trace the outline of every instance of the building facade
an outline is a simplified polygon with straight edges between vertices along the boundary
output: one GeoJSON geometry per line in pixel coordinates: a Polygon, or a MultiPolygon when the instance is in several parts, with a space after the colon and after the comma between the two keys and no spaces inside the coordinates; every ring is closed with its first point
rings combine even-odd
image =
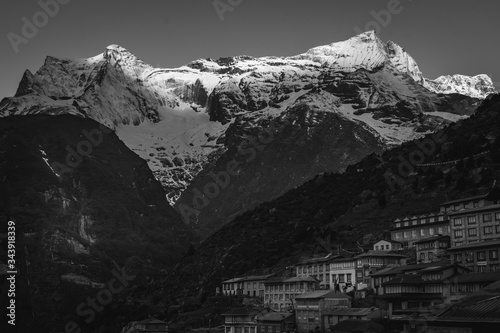
{"type": "Polygon", "coordinates": [[[373,250],[378,251],[393,251],[398,250],[402,248],[402,243],[398,241],[390,240],[389,241],[385,240],[381,240],[374,244],[373,249],[373,250]]]}
{"type": "Polygon", "coordinates": [[[304,260],[297,264],[295,268],[297,277],[304,277],[309,276],[313,277],[319,281],[320,288],[325,289],[330,289],[331,282],[330,273],[330,264],[334,259],[343,258],[339,255],[335,255],[331,253],[328,255],[316,258],[311,258],[304,260]]]}
{"type": "Polygon", "coordinates": [[[388,267],[400,266],[405,264],[407,257],[399,254],[385,251],[367,251],[369,252],[360,255],[356,257],[356,280],[358,289],[361,289],[362,285],[370,286],[370,275],[376,272],[381,269],[388,267]]]}
{"type": "Polygon", "coordinates": [[[406,217],[399,219],[393,220],[393,227],[391,230],[391,240],[401,242],[404,247],[413,247],[415,242],[437,235],[450,235],[449,221],[447,215],[442,212],[425,215],[406,217]]]}
{"type": "Polygon", "coordinates": [[[326,290],[320,290],[312,292],[305,293],[296,297],[296,322],[299,332],[308,332],[318,327],[322,330],[325,330],[325,324],[323,318],[325,311],[341,308],[351,308],[352,304],[351,299],[348,295],[334,291],[326,290]]]}
{"type": "Polygon", "coordinates": [[[354,289],[357,284],[356,275],[356,266],[357,258],[339,258],[331,261],[329,265],[329,273],[330,279],[328,289],[333,290],[341,291],[345,293],[350,291],[354,289]]]}
{"type": "Polygon", "coordinates": [[[240,281],[242,283],[243,291],[243,295],[247,296],[264,298],[264,294],[265,290],[264,282],[272,276],[272,274],[268,275],[252,276],[243,277],[240,281]]]}
{"type": "Polygon", "coordinates": [[[476,243],[472,243],[450,248],[449,251],[451,256],[452,262],[463,265],[475,272],[494,272],[500,270],[500,261],[499,257],[500,253],[500,240],[492,240],[488,241],[484,241],[476,243]]]}
{"type": "Polygon", "coordinates": [[[268,305],[272,309],[278,311],[290,311],[294,309],[294,301],[297,296],[304,293],[314,291],[319,289],[319,281],[312,277],[308,276],[301,276],[303,277],[281,278],[270,278],[264,282],[265,289],[264,296],[264,303],[268,305]]]}
{"type": "Polygon", "coordinates": [[[496,204],[494,205],[489,205],[460,210],[448,213],[451,221],[451,241],[452,247],[458,247],[464,244],[500,239],[500,204],[496,204]]]}
{"type": "Polygon", "coordinates": [[[416,250],[416,258],[418,263],[426,263],[431,262],[440,261],[448,257],[447,253],[447,249],[450,248],[450,236],[443,236],[439,235],[429,238],[420,240],[415,242],[416,250]]]}
{"type": "Polygon", "coordinates": [[[232,295],[242,295],[243,293],[243,278],[231,278],[233,279],[226,280],[222,282],[222,294],[227,296],[232,295]]]}

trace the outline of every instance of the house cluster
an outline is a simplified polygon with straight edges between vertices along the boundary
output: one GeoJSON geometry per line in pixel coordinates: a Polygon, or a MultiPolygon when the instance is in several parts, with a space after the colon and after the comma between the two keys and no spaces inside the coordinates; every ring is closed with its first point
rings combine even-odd
{"type": "MultiPolygon", "coordinates": [[[[425,317],[428,331],[433,331],[431,321],[444,311],[485,290],[489,286],[500,280],[500,205],[489,200],[483,195],[446,202],[440,205],[438,211],[423,215],[398,218],[393,223],[390,240],[379,240],[368,252],[350,256],[331,253],[321,257],[309,258],[295,264],[295,277],[276,277],[269,275],[241,277],[223,281],[221,291],[225,295],[241,295],[261,298],[264,305],[263,310],[252,310],[246,320],[234,318],[244,314],[230,312],[226,314],[225,333],[247,333],[282,332],[296,330],[300,332],[320,331],[329,332],[376,332],[385,330],[374,319],[385,318],[398,327],[390,328],[402,332],[414,331],[418,318],[425,317]],[[362,303],[372,305],[364,308],[352,308],[353,298],[364,298],[362,303]],[[416,253],[412,259],[408,253],[416,253]]],[[[460,331],[468,332],[481,321],[481,312],[476,319],[471,317],[460,323],[460,331]]],[[[443,319],[436,319],[436,332],[455,332],[456,327],[447,327],[443,319]]],[[[500,313],[497,307],[496,316],[491,326],[500,328],[500,313]]]]}

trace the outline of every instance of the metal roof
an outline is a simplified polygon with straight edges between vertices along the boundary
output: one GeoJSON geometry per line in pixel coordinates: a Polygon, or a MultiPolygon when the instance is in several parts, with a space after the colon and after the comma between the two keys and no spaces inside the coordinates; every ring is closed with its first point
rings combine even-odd
{"type": "Polygon", "coordinates": [[[452,251],[465,249],[474,248],[478,248],[492,246],[500,246],[500,240],[491,240],[489,241],[484,241],[473,243],[466,244],[456,247],[452,247],[448,249],[448,251],[452,251]]]}
{"type": "Polygon", "coordinates": [[[305,299],[326,298],[331,298],[340,299],[338,298],[346,299],[350,299],[351,297],[345,294],[338,292],[330,290],[316,290],[318,291],[307,292],[299,295],[294,298],[297,299],[305,299]]]}

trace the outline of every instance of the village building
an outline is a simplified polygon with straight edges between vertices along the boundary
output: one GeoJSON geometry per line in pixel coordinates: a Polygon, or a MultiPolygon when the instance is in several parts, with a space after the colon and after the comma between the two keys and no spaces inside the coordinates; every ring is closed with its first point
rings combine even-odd
{"type": "Polygon", "coordinates": [[[465,267],[445,262],[420,265],[413,265],[407,270],[395,268],[393,272],[387,271],[383,274],[376,275],[373,282],[377,289],[377,298],[380,307],[388,310],[389,316],[410,314],[423,309],[451,302],[448,294],[445,293],[447,283],[447,279],[455,275],[469,272],[465,267]],[[390,281],[383,282],[386,278],[390,281]],[[396,272],[396,276],[392,275],[396,272]]]}
{"type": "Polygon", "coordinates": [[[222,282],[222,294],[227,296],[232,295],[242,295],[243,293],[243,278],[231,278],[233,279],[226,280],[222,282]]]}
{"type": "Polygon", "coordinates": [[[343,308],[327,309],[323,311],[323,324],[326,330],[327,331],[331,331],[331,327],[343,321],[348,320],[363,320],[367,321],[373,319],[380,319],[385,317],[386,311],[377,308],[371,307],[373,308],[343,308]]]}
{"type": "Polygon", "coordinates": [[[500,240],[491,240],[489,241],[485,241],[466,244],[459,246],[450,248],[448,251],[450,252],[452,262],[463,265],[471,269],[476,272],[494,272],[500,270],[500,262],[499,258],[500,250],[500,240]]]}
{"type": "Polygon", "coordinates": [[[264,293],[265,289],[264,282],[268,279],[274,275],[272,274],[267,274],[269,275],[249,276],[243,277],[241,281],[243,284],[243,295],[247,296],[264,298],[264,293]]]}
{"type": "Polygon", "coordinates": [[[302,294],[296,297],[296,305],[295,309],[296,315],[296,322],[299,332],[308,332],[316,329],[317,326],[320,330],[325,330],[325,324],[323,318],[325,311],[340,308],[352,308],[352,302],[351,297],[345,294],[329,290],[319,290],[302,294]]]}
{"type": "Polygon", "coordinates": [[[374,244],[373,249],[373,250],[378,251],[393,251],[398,250],[402,248],[402,243],[398,241],[390,240],[381,240],[374,244]]]}
{"type": "Polygon", "coordinates": [[[311,276],[318,280],[320,284],[320,288],[325,289],[330,289],[330,263],[334,260],[342,257],[342,256],[331,253],[327,255],[315,258],[310,258],[302,261],[298,264],[295,265],[296,276],[298,277],[311,276]]]}
{"type": "Polygon", "coordinates": [[[328,287],[327,289],[340,291],[344,292],[349,292],[354,289],[357,283],[356,276],[356,266],[357,258],[338,258],[332,260],[329,265],[329,275],[330,277],[328,287]]]}
{"type": "Polygon", "coordinates": [[[487,194],[483,194],[485,195],[480,195],[471,197],[467,197],[459,199],[449,201],[445,202],[440,205],[440,212],[449,214],[450,213],[456,212],[473,208],[479,208],[491,205],[493,202],[487,199],[487,194]]]}
{"type": "Polygon", "coordinates": [[[404,247],[413,247],[415,242],[424,239],[437,235],[448,235],[450,234],[448,217],[444,213],[441,212],[437,213],[433,213],[426,215],[413,216],[400,219],[396,219],[393,223],[393,227],[391,230],[391,239],[402,243],[404,247]]]}
{"type": "Polygon", "coordinates": [[[265,314],[264,314],[257,317],[257,321],[258,333],[272,333],[291,332],[296,328],[295,321],[295,315],[290,312],[270,312],[265,314]]]}
{"type": "Polygon", "coordinates": [[[451,239],[452,247],[458,247],[465,244],[475,243],[484,241],[495,240],[500,240],[500,204],[495,204],[481,207],[466,209],[448,213],[451,221],[451,239]]]}
{"type": "Polygon", "coordinates": [[[431,262],[440,261],[444,259],[448,259],[447,249],[450,248],[450,236],[446,235],[439,235],[421,240],[415,242],[416,250],[416,258],[418,263],[426,263],[431,262]]]}
{"type": "Polygon", "coordinates": [[[405,265],[407,257],[403,255],[389,251],[373,251],[371,250],[366,253],[364,253],[356,257],[356,274],[355,278],[357,283],[357,288],[361,289],[366,286],[370,285],[370,275],[381,269],[388,267],[398,266],[405,265]]]}
{"type": "Polygon", "coordinates": [[[257,333],[257,318],[272,311],[268,309],[260,310],[252,308],[239,307],[237,308],[233,308],[226,312],[221,315],[224,317],[224,333],[257,333]]]}
{"type": "Polygon", "coordinates": [[[294,301],[297,296],[304,293],[314,291],[319,289],[319,281],[312,277],[308,276],[301,276],[303,277],[282,278],[284,277],[274,278],[270,278],[264,282],[265,289],[264,296],[264,303],[270,308],[277,311],[292,311],[294,307],[294,301]]]}

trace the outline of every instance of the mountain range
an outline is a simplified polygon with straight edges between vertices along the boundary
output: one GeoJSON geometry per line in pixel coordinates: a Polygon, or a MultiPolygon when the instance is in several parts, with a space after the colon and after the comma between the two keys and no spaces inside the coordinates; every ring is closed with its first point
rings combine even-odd
{"type": "Polygon", "coordinates": [[[4,98],[0,104],[0,116],[36,114],[62,115],[69,114],[92,119],[111,128],[126,145],[148,163],[156,178],[167,192],[167,199],[204,238],[242,212],[281,195],[319,173],[341,171],[372,152],[379,152],[436,130],[451,122],[470,116],[487,95],[495,92],[491,79],[485,75],[470,77],[458,75],[438,77],[435,81],[424,78],[415,60],[401,47],[393,42],[383,43],[372,30],[344,41],[313,48],[302,54],[288,57],[263,57],[239,56],[215,59],[198,59],[176,69],[153,68],[119,45],[109,45],[103,53],[91,58],[74,60],[49,57],[36,73],[25,72],[14,97],[4,98]],[[235,168],[231,174],[227,174],[228,164],[235,168]]]}

